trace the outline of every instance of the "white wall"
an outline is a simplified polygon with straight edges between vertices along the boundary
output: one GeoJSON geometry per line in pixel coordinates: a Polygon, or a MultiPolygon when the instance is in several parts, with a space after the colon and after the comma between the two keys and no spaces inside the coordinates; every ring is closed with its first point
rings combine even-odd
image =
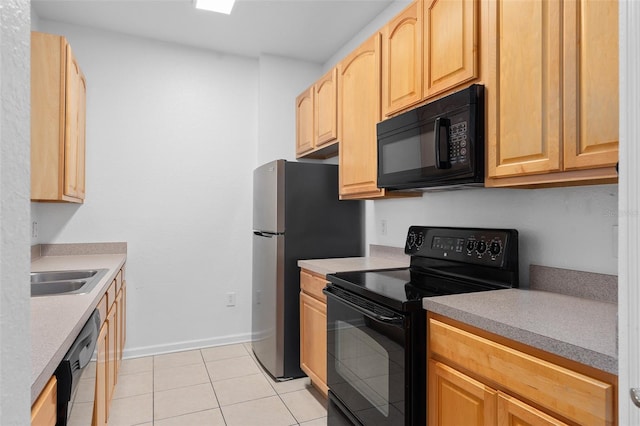
{"type": "Polygon", "coordinates": [[[257,157],[257,164],[263,164],[270,161],[281,158],[289,160],[295,160],[295,130],[295,100],[298,95],[317,79],[321,76],[321,65],[272,55],[261,55],[259,59],[260,69],[259,126],[257,157]]]}
{"type": "Polygon", "coordinates": [[[30,253],[28,242],[29,201],[30,185],[29,173],[30,167],[29,149],[30,141],[30,68],[29,64],[30,40],[29,0],[3,1],[0,10],[0,253],[0,425],[20,425],[29,424],[31,372],[31,353],[29,321],[30,315],[28,278],[30,253]]]}
{"type": "Polygon", "coordinates": [[[256,160],[258,111],[258,61],[81,27],[41,20],[40,30],[66,35],[87,78],[87,117],[86,200],[83,205],[39,204],[33,210],[39,221],[39,241],[50,243],[126,241],[128,245],[127,276],[128,286],[128,338],[125,357],[237,341],[249,340],[251,319],[251,270],[250,266],[252,173],[256,160]],[[230,291],[237,292],[237,307],[226,307],[224,294],[230,291]]]}
{"type": "Polygon", "coordinates": [[[530,264],[534,264],[617,275],[617,215],[618,189],[616,185],[592,186],[528,190],[522,189],[474,189],[424,194],[422,198],[398,200],[382,200],[372,202],[374,226],[369,226],[368,235],[371,243],[403,247],[409,225],[515,228],[519,231],[520,251],[520,275],[523,285],[528,284],[528,269],[530,264]],[[387,221],[387,235],[382,235],[381,220],[387,221]]]}

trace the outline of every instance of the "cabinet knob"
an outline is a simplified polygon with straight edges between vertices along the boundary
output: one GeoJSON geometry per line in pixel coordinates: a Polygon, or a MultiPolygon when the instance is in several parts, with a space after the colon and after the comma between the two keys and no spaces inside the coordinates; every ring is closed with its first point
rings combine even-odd
{"type": "Polygon", "coordinates": [[[632,400],[634,404],[638,407],[640,407],[640,388],[631,388],[630,391],[631,400],[632,400]]]}

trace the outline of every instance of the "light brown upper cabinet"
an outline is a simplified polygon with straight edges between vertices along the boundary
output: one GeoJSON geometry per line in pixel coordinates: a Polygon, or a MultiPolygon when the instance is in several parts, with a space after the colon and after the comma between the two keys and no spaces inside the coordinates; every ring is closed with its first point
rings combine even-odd
{"type": "Polygon", "coordinates": [[[564,1],[563,25],[565,30],[563,55],[564,81],[563,85],[564,149],[564,170],[592,168],[615,165],[618,160],[619,119],[618,50],[618,1],[580,0],[564,1]]]}
{"type": "Polygon", "coordinates": [[[85,197],[85,128],[86,106],[86,80],[66,39],[61,36],[36,32],[32,32],[31,43],[31,200],[36,201],[58,201],[82,203],[85,197]]]}
{"type": "Polygon", "coordinates": [[[423,98],[429,98],[447,91],[479,77],[478,54],[479,12],[479,0],[424,0],[423,15],[424,34],[423,39],[423,67],[424,71],[423,98]]]}
{"type": "Polygon", "coordinates": [[[419,102],[422,98],[422,1],[415,1],[403,11],[384,26],[382,33],[383,46],[382,51],[382,108],[384,116],[389,116],[419,102]]]}
{"type": "Polygon", "coordinates": [[[333,68],[314,84],[314,102],[315,122],[314,131],[316,148],[319,148],[337,140],[337,92],[338,88],[337,75],[337,69],[333,68]]]}
{"type": "Polygon", "coordinates": [[[486,186],[542,186],[617,182],[615,167],[618,156],[618,41],[617,1],[605,2],[597,0],[569,0],[564,2],[514,1],[497,0],[484,2],[488,18],[488,40],[487,179],[486,186]]]}
{"type": "Polygon", "coordinates": [[[314,89],[312,85],[296,98],[296,153],[298,157],[314,149],[313,133],[314,133],[313,125],[314,113],[313,109],[314,89]]]}
{"type": "Polygon", "coordinates": [[[381,118],[380,97],[380,79],[381,61],[380,54],[381,38],[380,33],[376,33],[348,55],[338,65],[338,104],[339,118],[338,122],[339,148],[339,193],[341,199],[358,198],[375,198],[385,196],[385,191],[377,187],[377,148],[376,125],[381,118]]]}
{"type": "Polygon", "coordinates": [[[425,100],[449,92],[465,83],[478,79],[479,75],[478,45],[479,41],[479,0],[416,0],[383,27],[382,67],[382,113],[387,117],[413,106],[425,100]]]}
{"type": "Polygon", "coordinates": [[[318,158],[327,158],[338,154],[337,144],[337,69],[333,68],[322,77],[314,84],[297,97],[296,104],[296,151],[297,157],[318,158]]]}

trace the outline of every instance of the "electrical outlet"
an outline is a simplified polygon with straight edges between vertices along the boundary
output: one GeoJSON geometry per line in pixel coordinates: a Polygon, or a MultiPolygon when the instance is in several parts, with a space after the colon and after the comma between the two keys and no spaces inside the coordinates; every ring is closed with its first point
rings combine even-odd
{"type": "Polygon", "coordinates": [[[32,238],[37,238],[38,236],[38,223],[35,221],[33,221],[32,224],[32,238]]]}
{"type": "Polygon", "coordinates": [[[236,304],[236,293],[234,292],[227,292],[226,295],[226,306],[231,307],[235,306],[236,304]]]}
{"type": "Polygon", "coordinates": [[[381,227],[380,228],[381,235],[386,236],[387,234],[387,221],[386,219],[382,219],[380,223],[381,227]]]}

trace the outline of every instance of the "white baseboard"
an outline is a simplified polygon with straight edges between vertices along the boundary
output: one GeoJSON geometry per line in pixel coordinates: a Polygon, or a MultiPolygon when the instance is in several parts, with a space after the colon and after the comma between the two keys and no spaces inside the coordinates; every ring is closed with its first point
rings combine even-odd
{"type": "Polygon", "coordinates": [[[133,348],[125,348],[123,352],[123,358],[126,359],[170,353],[205,348],[233,344],[251,342],[251,333],[244,333],[242,334],[224,336],[206,339],[179,342],[160,345],[149,346],[133,348]]]}

